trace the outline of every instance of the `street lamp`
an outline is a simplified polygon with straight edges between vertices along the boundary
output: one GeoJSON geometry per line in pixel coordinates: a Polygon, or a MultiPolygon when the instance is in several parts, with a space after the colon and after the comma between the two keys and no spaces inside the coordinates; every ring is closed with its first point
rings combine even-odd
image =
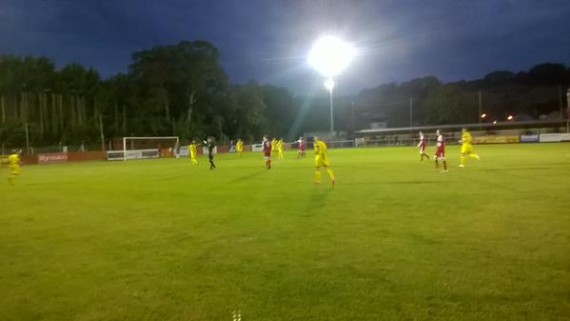
{"type": "Polygon", "coordinates": [[[327,80],[324,83],[326,89],[329,91],[330,105],[330,127],[331,135],[334,135],[333,104],[333,90],[335,86],[334,77],[337,76],[346,69],[355,56],[355,50],[352,46],[336,36],[324,36],[316,41],[311,48],[308,58],[308,63],[327,80]]]}

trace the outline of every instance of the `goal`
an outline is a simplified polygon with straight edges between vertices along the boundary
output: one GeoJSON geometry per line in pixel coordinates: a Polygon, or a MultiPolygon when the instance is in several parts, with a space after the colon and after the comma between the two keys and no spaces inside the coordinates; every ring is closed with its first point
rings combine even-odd
{"type": "Polygon", "coordinates": [[[179,141],[179,137],[175,136],[165,136],[163,137],[123,137],[121,142],[117,142],[121,148],[107,151],[107,160],[111,161],[118,160],[127,161],[125,160],[144,159],[153,159],[163,157],[172,157],[178,155],[179,141]]]}

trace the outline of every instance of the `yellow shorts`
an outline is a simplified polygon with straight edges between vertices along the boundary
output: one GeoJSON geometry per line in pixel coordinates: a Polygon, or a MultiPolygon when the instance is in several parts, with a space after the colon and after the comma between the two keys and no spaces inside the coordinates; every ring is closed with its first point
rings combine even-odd
{"type": "Polygon", "coordinates": [[[328,167],[330,166],[330,162],[329,161],[326,157],[322,157],[321,155],[317,155],[315,158],[315,166],[318,167],[328,167]]]}
{"type": "Polygon", "coordinates": [[[464,154],[469,154],[473,153],[473,145],[471,144],[463,144],[461,148],[461,153],[464,154]]]}

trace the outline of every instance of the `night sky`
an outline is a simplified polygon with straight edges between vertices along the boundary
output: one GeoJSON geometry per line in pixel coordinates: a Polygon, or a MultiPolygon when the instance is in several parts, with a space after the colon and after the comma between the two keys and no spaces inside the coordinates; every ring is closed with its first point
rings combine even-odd
{"type": "Polygon", "coordinates": [[[347,71],[340,76],[338,89],[345,93],[353,93],[388,82],[399,82],[426,75],[435,75],[445,81],[477,79],[494,70],[522,71],[542,62],[559,62],[570,65],[570,0],[484,0],[470,1],[448,0],[385,0],[174,0],[0,0],[0,54],[44,55],[54,60],[59,68],[72,61],[96,68],[105,77],[127,70],[132,52],[157,45],[174,44],[182,40],[206,39],[220,49],[222,62],[233,83],[243,83],[251,80],[285,86],[297,94],[306,94],[322,86],[322,80],[305,62],[312,41],[322,34],[337,34],[350,41],[359,49],[359,56],[347,71]]]}

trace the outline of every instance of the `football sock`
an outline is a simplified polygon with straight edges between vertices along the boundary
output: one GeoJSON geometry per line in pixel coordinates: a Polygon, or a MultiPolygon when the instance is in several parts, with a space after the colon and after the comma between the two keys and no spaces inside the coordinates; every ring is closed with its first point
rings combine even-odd
{"type": "Polygon", "coordinates": [[[328,168],[326,169],[329,176],[332,181],[336,180],[335,179],[334,171],[330,168],[328,168]]]}

